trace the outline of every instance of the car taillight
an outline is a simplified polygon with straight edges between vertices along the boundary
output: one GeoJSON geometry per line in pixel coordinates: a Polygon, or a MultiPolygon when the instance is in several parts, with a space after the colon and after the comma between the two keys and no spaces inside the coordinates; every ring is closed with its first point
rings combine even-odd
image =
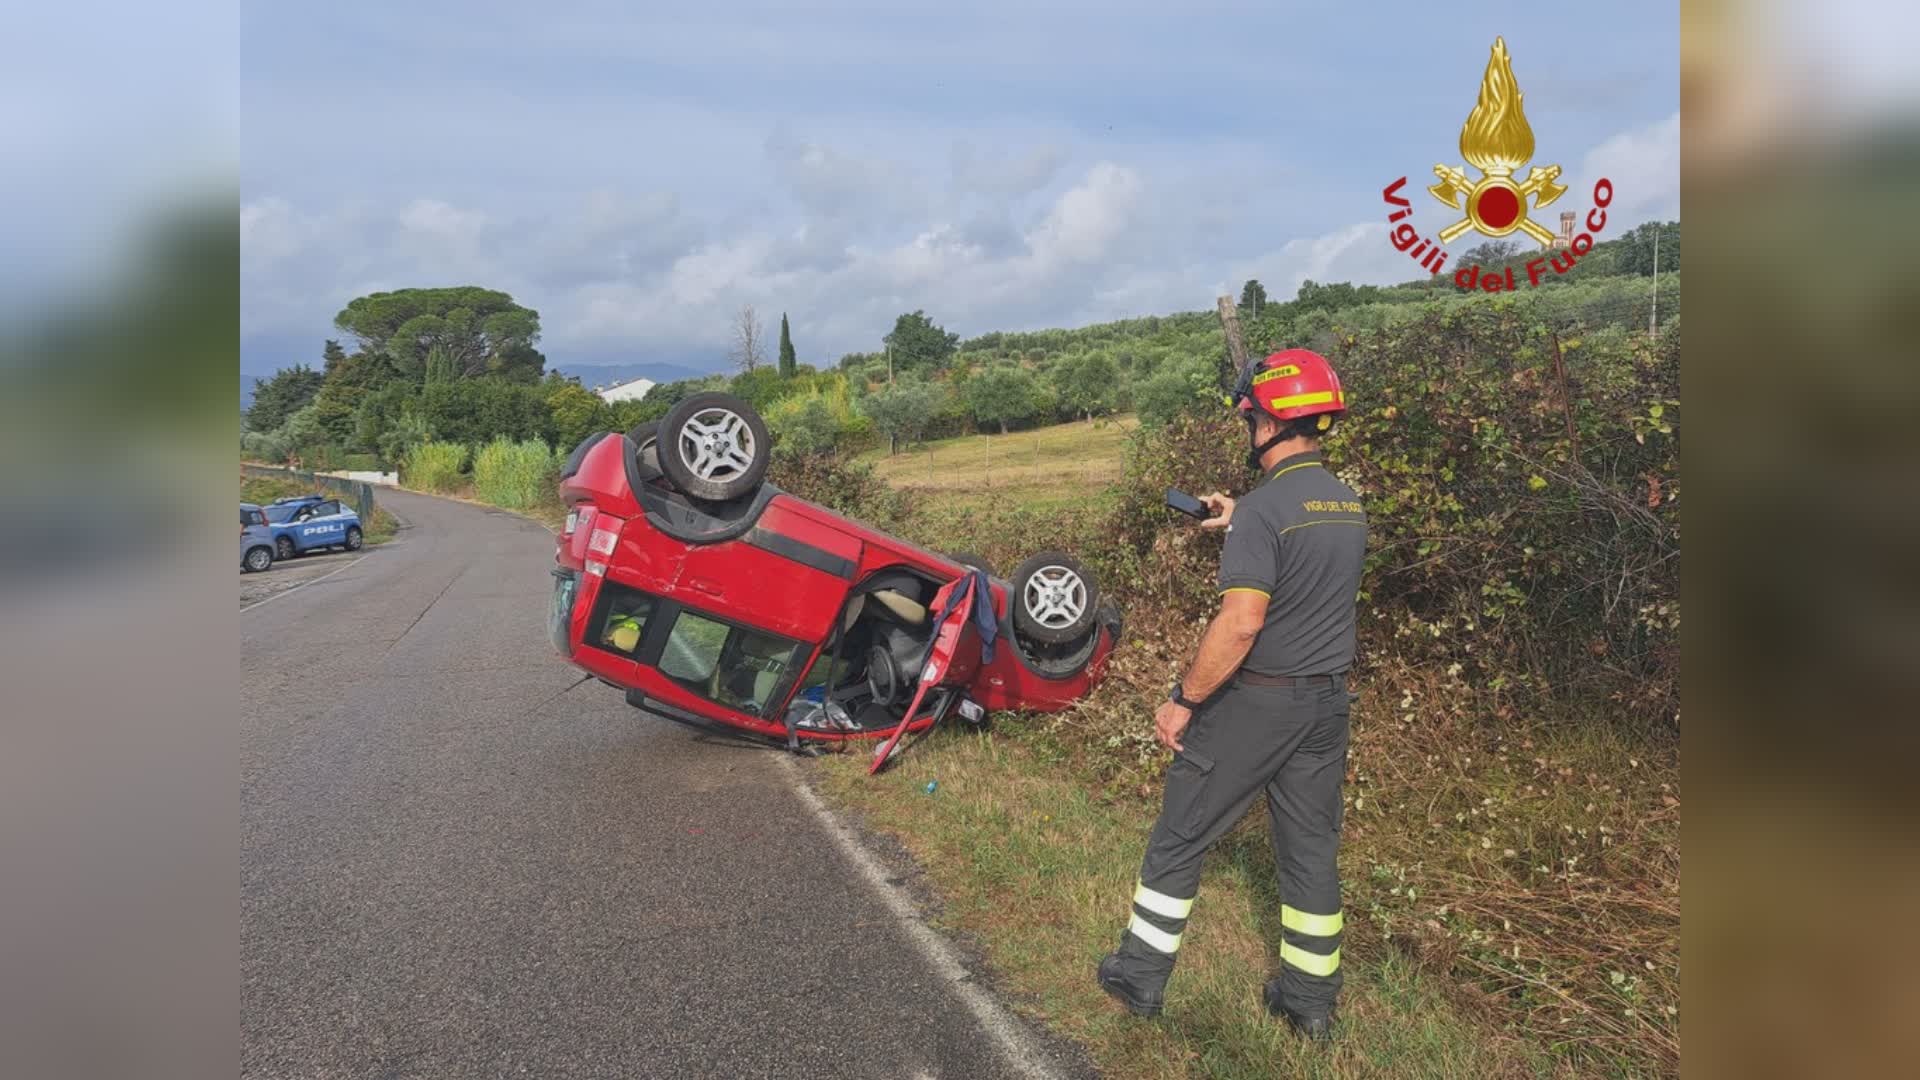
{"type": "Polygon", "coordinates": [[[616,548],[618,535],[616,531],[595,527],[592,532],[588,544],[588,551],[597,554],[610,556],[616,548]]]}

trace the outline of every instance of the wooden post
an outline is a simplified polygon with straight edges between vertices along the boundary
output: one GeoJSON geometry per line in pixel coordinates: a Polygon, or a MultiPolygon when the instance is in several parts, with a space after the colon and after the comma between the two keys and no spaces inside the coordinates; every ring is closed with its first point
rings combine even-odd
{"type": "Polygon", "coordinates": [[[1237,377],[1249,361],[1243,335],[1238,318],[1235,300],[1231,295],[1224,295],[1218,298],[1217,307],[1226,337],[1233,369],[1232,374],[1237,377]]]}
{"type": "Polygon", "coordinates": [[[991,490],[991,436],[982,434],[985,441],[985,464],[986,486],[991,490]]]}
{"type": "Polygon", "coordinates": [[[1573,412],[1573,404],[1570,385],[1564,362],[1561,344],[1556,329],[1550,332],[1556,373],[1559,385],[1566,431],[1574,463],[1578,465],[1580,461],[1580,452],[1573,412]]]}

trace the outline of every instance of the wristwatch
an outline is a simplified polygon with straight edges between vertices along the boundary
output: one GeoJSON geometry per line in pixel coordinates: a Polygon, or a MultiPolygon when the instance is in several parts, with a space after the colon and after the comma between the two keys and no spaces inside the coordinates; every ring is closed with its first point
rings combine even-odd
{"type": "Polygon", "coordinates": [[[1183,693],[1183,688],[1181,682],[1176,682],[1173,687],[1168,700],[1191,710],[1198,710],[1199,703],[1187,699],[1183,693]]]}

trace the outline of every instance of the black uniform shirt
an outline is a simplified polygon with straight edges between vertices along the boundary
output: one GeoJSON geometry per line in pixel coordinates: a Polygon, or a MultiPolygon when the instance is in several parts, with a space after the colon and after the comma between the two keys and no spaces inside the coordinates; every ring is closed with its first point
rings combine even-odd
{"type": "Polygon", "coordinates": [[[1352,666],[1356,647],[1356,607],[1366,545],[1366,517],[1356,494],[1326,468],[1318,451],[1290,456],[1277,464],[1263,484],[1237,500],[1223,550],[1219,582],[1223,594],[1242,589],[1262,592],[1270,597],[1265,623],[1242,666],[1247,670],[1270,676],[1300,676],[1344,673],[1352,666]]]}

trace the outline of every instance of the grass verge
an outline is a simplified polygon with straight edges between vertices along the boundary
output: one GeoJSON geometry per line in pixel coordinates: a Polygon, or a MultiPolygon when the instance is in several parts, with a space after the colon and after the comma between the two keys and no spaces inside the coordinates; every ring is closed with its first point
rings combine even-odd
{"type": "Polygon", "coordinates": [[[1164,1015],[1156,1020],[1135,1019],[1100,991],[1091,975],[1100,957],[1118,942],[1154,807],[1079,781],[1023,738],[953,731],[930,738],[880,778],[865,776],[865,754],[823,760],[820,786],[834,804],[898,839],[912,852],[942,899],[939,922],[976,940],[1015,1006],[1085,1045],[1105,1074],[1118,1078],[1431,1076],[1466,1077],[1574,1075],[1575,1066],[1501,1025],[1415,956],[1364,939],[1344,952],[1346,977],[1340,1038],[1332,1047],[1302,1044],[1266,1016],[1258,1000],[1279,935],[1271,858],[1263,830],[1245,822],[1210,855],[1164,1015]]]}

